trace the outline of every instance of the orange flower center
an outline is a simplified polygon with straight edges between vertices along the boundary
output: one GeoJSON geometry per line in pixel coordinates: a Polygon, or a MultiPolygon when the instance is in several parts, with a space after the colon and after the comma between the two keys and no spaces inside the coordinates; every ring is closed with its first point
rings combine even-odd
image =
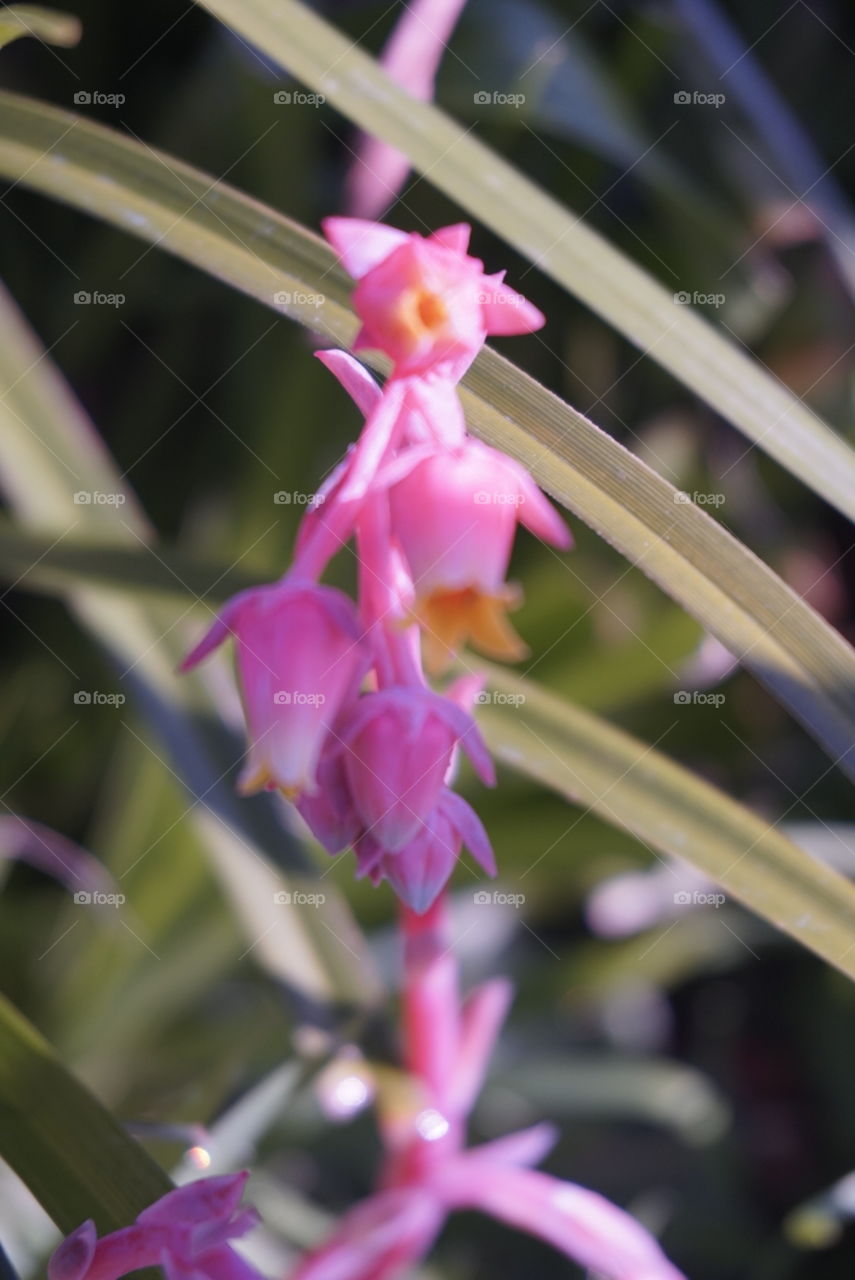
{"type": "Polygon", "coordinates": [[[518,588],[508,586],[496,595],[487,594],[474,587],[454,589],[438,589],[417,603],[415,614],[424,629],[425,662],[434,674],[443,671],[461,648],[469,644],[489,657],[506,661],[518,661],[527,655],[528,649],[508,620],[506,614],[521,603],[521,594],[518,588]]]}

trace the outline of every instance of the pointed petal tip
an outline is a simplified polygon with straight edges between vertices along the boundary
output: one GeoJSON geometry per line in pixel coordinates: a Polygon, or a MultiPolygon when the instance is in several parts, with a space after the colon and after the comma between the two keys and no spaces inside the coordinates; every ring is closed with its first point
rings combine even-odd
{"type": "Polygon", "coordinates": [[[467,253],[471,235],[471,226],[467,223],[456,223],[438,229],[428,238],[432,241],[452,250],[463,254],[467,253]]]}
{"type": "Polygon", "coordinates": [[[346,269],[354,279],[359,279],[386,258],[392,252],[409,238],[408,233],[384,224],[364,219],[333,216],[322,220],[321,226],[325,237],[338,254],[346,269]]]}
{"type": "Polygon", "coordinates": [[[97,1232],[93,1220],[87,1220],[61,1242],[50,1258],[47,1269],[48,1280],[83,1280],[90,1267],[94,1255],[97,1242],[97,1232]]]}

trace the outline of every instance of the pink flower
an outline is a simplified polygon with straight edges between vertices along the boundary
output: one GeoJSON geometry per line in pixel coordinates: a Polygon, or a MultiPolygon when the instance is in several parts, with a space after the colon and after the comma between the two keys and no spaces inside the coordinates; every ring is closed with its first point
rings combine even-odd
{"type": "Polygon", "coordinates": [[[452,753],[457,743],[467,752],[482,780],[492,786],[495,774],[487,751],[472,717],[448,700],[423,687],[397,687],[362,696],[340,734],[345,748],[344,764],[354,806],[369,835],[390,854],[400,852],[418,836],[437,803],[452,761],[452,753]]]}
{"type": "Polygon", "coordinates": [[[363,827],[353,801],[339,740],[333,733],[322,751],[317,770],[317,786],[314,793],[304,793],[297,802],[297,809],[315,837],[327,852],[334,855],[355,845],[363,833],[363,827]]]}
{"type": "Polygon", "coordinates": [[[495,860],[488,836],[477,815],[462,797],[444,787],[437,801],[414,838],[400,851],[390,852],[369,834],[364,835],[355,843],[359,867],[358,876],[370,875],[375,884],[386,878],[402,902],[420,915],[432,906],[453,873],[463,845],[467,847],[488,875],[496,875],[495,860]]]}
{"type": "MultiPolygon", "coordinates": [[[[436,73],[442,56],[466,0],[411,0],[405,7],[379,60],[391,78],[417,98],[427,101],[433,97],[436,73]]],[[[404,184],[410,165],[402,153],[370,135],[361,135],[356,147],[356,157],[347,179],[347,205],[351,213],[363,218],[377,217],[391,203],[404,184]]]]}
{"type": "Polygon", "coordinates": [[[413,577],[416,596],[414,614],[423,627],[428,665],[439,669],[467,642],[493,658],[517,660],[528,652],[506,619],[506,611],[519,602],[519,592],[505,582],[517,524],[523,524],[543,540],[564,549],[572,543],[566,526],[522,466],[509,457],[470,438],[456,450],[436,450],[422,460],[390,488],[391,527],[403,551],[413,577]]]}
{"type": "Polygon", "coordinates": [[[323,221],[324,232],[348,270],[359,282],[352,298],[362,326],[353,349],[371,348],[383,351],[394,361],[394,377],[436,374],[455,382],[461,378],[489,334],[515,334],[531,332],[544,324],[543,314],[503,283],[501,276],[485,276],[482,263],[466,254],[471,229],[464,224],[442,228],[427,238],[364,220],[332,217],[323,221]]]}
{"type": "MultiPolygon", "coordinates": [[[[522,523],[541,539],[564,550],[573,543],[566,525],[519,462],[467,436],[453,385],[442,380],[413,378],[399,397],[393,435],[390,415],[386,415],[382,465],[376,448],[374,465],[356,481],[357,461],[355,453],[342,468],[335,493],[389,492],[388,538],[393,538],[402,550],[411,577],[414,600],[408,614],[421,624],[427,665],[434,671],[442,670],[456,651],[469,643],[493,658],[517,660],[528,652],[506,618],[507,610],[520,602],[519,590],[505,582],[517,526],[522,523]]],[[[366,415],[366,432],[373,435],[387,397],[356,360],[342,352],[326,352],[322,358],[366,415]]],[[[379,583],[385,576],[380,555],[373,555],[368,577],[379,583]]],[[[310,517],[315,521],[330,519],[326,506],[310,517]]],[[[367,552],[360,546],[360,560],[367,552]]]]}
{"type": "Polygon", "coordinates": [[[278,584],[248,590],[233,598],[183,664],[184,671],[196,665],[231,634],[236,638],[238,672],[250,741],[249,758],[240,778],[240,788],[245,794],[263,787],[280,789],[290,798],[315,789],[318,760],[323,743],[345,698],[353,691],[370,661],[355,606],[341,591],[309,582],[284,580],[278,584]]]}
{"type": "Polygon", "coordinates": [[[146,1267],[161,1266],[169,1280],[261,1280],[258,1272],[232,1249],[227,1241],[243,1236],[259,1222],[255,1210],[239,1208],[248,1172],[232,1175],[202,1179],[170,1192],[141,1213],[134,1224],[98,1239],[94,1222],[87,1221],[61,1243],[48,1262],[48,1280],[113,1280],[146,1267]]]}
{"type": "Polygon", "coordinates": [[[377,1087],[381,1133],[386,1154],[377,1192],[342,1219],[328,1243],[304,1259],[293,1280],[395,1280],[424,1257],[449,1212],[475,1208],[543,1239],[564,1254],[608,1280],[685,1280],[641,1224],[597,1193],[528,1168],[546,1155],[557,1137],[550,1126],[541,1124],[465,1151],[465,1123],[486,1073],[488,1060],[510,1002],[511,988],[501,979],[478,988],[461,1009],[459,1004],[457,966],[442,929],[443,906],[439,903],[422,916],[404,910],[405,968],[403,996],[404,1062],[412,1077],[412,1089],[377,1087]]]}

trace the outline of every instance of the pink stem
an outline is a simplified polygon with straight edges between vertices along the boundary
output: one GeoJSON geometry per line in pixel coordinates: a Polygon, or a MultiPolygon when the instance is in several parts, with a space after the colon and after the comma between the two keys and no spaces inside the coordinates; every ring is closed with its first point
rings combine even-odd
{"type": "Polygon", "coordinates": [[[356,529],[359,570],[359,592],[363,621],[367,629],[373,629],[378,642],[378,683],[381,688],[396,684],[423,685],[424,679],[419,655],[417,626],[403,626],[403,605],[395,586],[395,567],[390,553],[391,535],[388,497],[384,492],[370,496],[362,507],[356,529]]]}
{"type": "Polygon", "coordinates": [[[420,915],[401,905],[401,928],[404,944],[404,981],[402,1014],[404,1045],[403,1054],[406,1069],[424,1084],[438,1109],[443,1110],[450,1100],[450,1083],[458,1053],[460,1036],[458,967],[449,936],[446,894],[442,893],[426,913],[420,915]]]}

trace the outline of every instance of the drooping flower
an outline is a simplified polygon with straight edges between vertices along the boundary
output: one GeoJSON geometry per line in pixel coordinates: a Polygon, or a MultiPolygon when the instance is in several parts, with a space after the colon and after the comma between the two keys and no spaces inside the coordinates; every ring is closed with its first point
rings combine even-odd
{"type": "Polygon", "coordinates": [[[239,1208],[248,1172],[202,1179],[171,1191],[140,1214],[134,1224],[99,1238],[93,1221],[85,1222],[59,1245],[48,1263],[48,1280],[114,1280],[147,1267],[161,1266],[168,1280],[262,1280],[258,1272],[230,1247],[229,1241],[243,1236],[260,1221],[254,1210],[239,1208]]]}
{"type": "Polygon", "coordinates": [[[543,540],[564,549],[572,542],[566,526],[522,466],[506,455],[470,438],[457,450],[437,450],[420,461],[390,489],[391,527],[401,546],[413,576],[416,599],[414,613],[424,628],[428,666],[440,667],[467,642],[491,657],[516,660],[528,652],[508,622],[505,613],[519,601],[519,591],[505,582],[517,524],[523,524],[543,540]]]}
{"type": "MultiPolygon", "coordinates": [[[[411,0],[403,6],[403,11],[378,60],[391,78],[406,89],[409,94],[422,100],[433,98],[436,71],[466,0],[411,0]]],[[[355,147],[355,157],[347,178],[346,199],[348,211],[359,218],[376,218],[390,205],[404,184],[410,165],[404,154],[373,136],[361,135],[355,147]]]]}
{"type": "Polygon", "coordinates": [[[433,904],[449,880],[465,845],[488,875],[496,875],[495,858],[486,832],[476,813],[460,795],[444,787],[436,803],[421,825],[415,837],[399,851],[391,852],[369,834],[363,834],[355,844],[359,876],[368,875],[377,883],[384,878],[390,883],[400,900],[418,914],[426,912],[433,904]]]}
{"type": "MultiPolygon", "coordinates": [[[[516,660],[527,651],[507,620],[506,612],[521,600],[519,590],[505,581],[517,527],[521,524],[545,542],[564,550],[573,542],[565,524],[522,465],[506,455],[468,436],[448,410],[448,396],[457,401],[453,386],[439,380],[413,379],[402,400],[395,455],[373,469],[370,480],[358,491],[342,471],[340,484],[362,494],[365,487],[389,491],[388,535],[401,547],[412,581],[413,600],[408,614],[422,625],[427,666],[441,671],[452,655],[469,643],[492,658],[516,660]]],[[[373,424],[383,396],[379,387],[353,358],[341,352],[324,353],[324,361],[373,424]]]]}
{"type": "Polygon", "coordinates": [[[495,779],[492,763],[476,725],[469,715],[449,700],[423,687],[396,687],[362,696],[341,733],[344,750],[344,765],[354,806],[368,834],[389,853],[398,853],[421,833],[438,800],[451,764],[453,750],[458,743],[469,756],[481,779],[491,786],[495,779]]]}
{"type": "Polygon", "coordinates": [[[233,598],[224,608],[204,638],[185,659],[182,670],[195,666],[230,635],[235,636],[238,672],[250,743],[248,760],[239,782],[245,794],[263,788],[279,788],[290,798],[315,790],[317,766],[323,743],[347,695],[353,690],[370,661],[355,606],[344,593],[324,585],[287,579],[275,585],[251,589],[233,598]]]}
{"type": "Polygon", "coordinates": [[[395,377],[438,375],[453,382],[458,382],[490,334],[505,335],[528,333],[541,327],[545,321],[539,310],[504,284],[501,275],[485,275],[482,262],[466,254],[471,229],[464,223],[443,228],[427,237],[359,219],[332,217],[323,222],[324,233],[358,283],[353,295],[353,304],[363,324],[353,348],[383,350],[393,360],[395,377]]]}

